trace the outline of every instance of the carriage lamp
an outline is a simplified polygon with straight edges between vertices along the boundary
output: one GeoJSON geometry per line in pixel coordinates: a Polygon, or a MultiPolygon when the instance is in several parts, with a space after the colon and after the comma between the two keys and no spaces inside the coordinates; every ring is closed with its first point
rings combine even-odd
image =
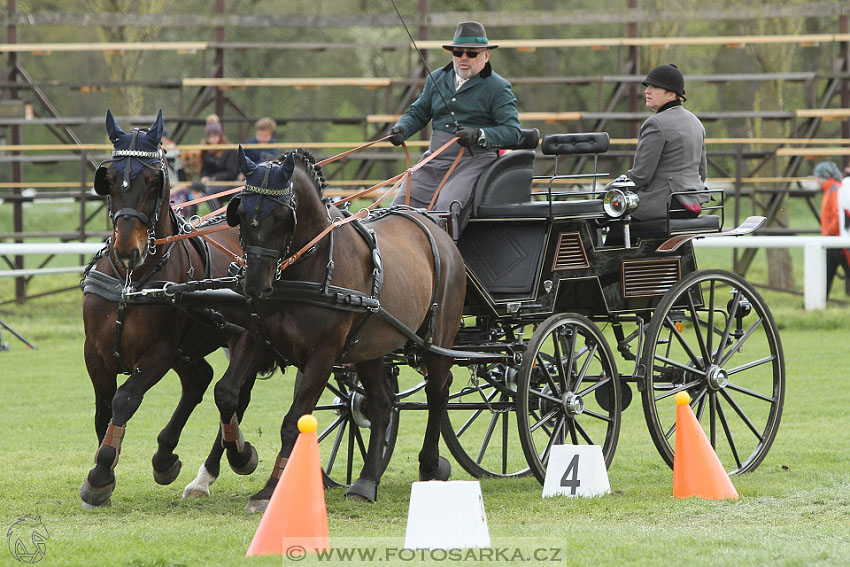
{"type": "Polygon", "coordinates": [[[608,189],[603,198],[603,209],[606,215],[613,218],[619,218],[633,211],[637,208],[639,201],[638,195],[631,190],[635,187],[634,182],[626,176],[622,175],[609,184],[608,189]]]}

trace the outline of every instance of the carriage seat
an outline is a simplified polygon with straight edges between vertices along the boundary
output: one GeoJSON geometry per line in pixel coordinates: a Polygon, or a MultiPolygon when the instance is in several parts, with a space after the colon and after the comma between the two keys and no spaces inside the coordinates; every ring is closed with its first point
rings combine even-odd
{"type": "MultiPolygon", "coordinates": [[[[603,215],[602,201],[597,199],[566,201],[531,201],[531,186],[533,178],[533,165],[534,151],[513,151],[497,159],[481,177],[476,185],[471,218],[547,218],[553,216],[592,217],[603,215]]],[[[607,152],[610,142],[607,132],[556,134],[544,136],[541,147],[542,154],[549,155],[597,154],[607,152]]],[[[536,147],[539,132],[535,129],[522,131],[534,133],[534,144],[530,147],[536,147]]]]}
{"type": "Polygon", "coordinates": [[[471,215],[473,218],[499,216],[498,211],[508,205],[531,201],[534,156],[539,140],[539,129],[522,129],[519,142],[510,148],[512,151],[500,156],[479,176],[474,189],[471,215]]]}

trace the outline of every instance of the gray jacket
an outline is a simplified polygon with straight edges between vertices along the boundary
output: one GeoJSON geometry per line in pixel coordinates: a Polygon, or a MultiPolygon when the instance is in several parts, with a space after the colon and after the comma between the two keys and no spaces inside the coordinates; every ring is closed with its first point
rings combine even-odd
{"type": "MultiPolygon", "coordinates": [[[[665,219],[668,198],[672,192],[687,191],[704,192],[707,173],[707,164],[705,142],[705,129],[697,117],[680,104],[658,112],[646,120],[641,127],[633,167],[626,174],[635,183],[640,202],[632,216],[638,220],[665,219]]],[[[709,200],[708,192],[699,195],[678,197],[684,204],[700,204],[709,200]]],[[[679,208],[675,202],[671,208],[679,208]]]]}

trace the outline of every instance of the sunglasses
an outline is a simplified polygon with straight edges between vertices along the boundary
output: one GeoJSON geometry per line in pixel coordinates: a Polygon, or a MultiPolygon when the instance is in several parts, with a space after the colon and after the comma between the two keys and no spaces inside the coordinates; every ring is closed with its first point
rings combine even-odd
{"type": "Polygon", "coordinates": [[[459,49],[454,49],[450,51],[454,57],[461,58],[465,54],[469,59],[473,59],[477,58],[480,53],[483,53],[483,51],[475,51],[459,49]]]}

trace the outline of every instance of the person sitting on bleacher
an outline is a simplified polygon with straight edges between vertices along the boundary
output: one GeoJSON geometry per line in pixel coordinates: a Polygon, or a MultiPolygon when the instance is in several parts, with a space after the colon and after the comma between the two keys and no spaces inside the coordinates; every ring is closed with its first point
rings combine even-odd
{"type": "MultiPolygon", "coordinates": [[[[465,153],[440,192],[432,209],[457,213],[457,234],[465,227],[470,215],[473,188],[478,177],[498,156],[498,149],[515,145],[520,139],[520,128],[515,96],[508,81],[491,70],[490,51],[498,46],[489,44],[484,26],[477,22],[461,22],[458,26],[452,43],[442,46],[452,53],[452,62],[430,75],[420,96],[388,132],[390,142],[397,146],[432,121],[432,131],[429,148],[421,158],[426,158],[454,137],[459,137],[459,145],[452,145],[413,174],[410,206],[427,209],[437,188],[461,150],[465,153]]],[[[392,204],[405,204],[408,190],[406,183],[402,185],[392,204]]]]}
{"type": "Polygon", "coordinates": [[[633,167],[626,174],[635,184],[640,201],[638,207],[632,214],[633,219],[639,221],[666,219],[668,214],[667,208],[670,195],[675,192],[694,192],[693,196],[678,195],[671,200],[670,209],[679,211],[670,213],[670,218],[694,218],[701,212],[701,204],[709,200],[709,195],[706,191],[707,164],[704,127],[698,118],[682,106],[685,99],[684,79],[680,70],[672,63],[653,68],[643,82],[646,106],[656,113],[641,125],[633,167]]]}

